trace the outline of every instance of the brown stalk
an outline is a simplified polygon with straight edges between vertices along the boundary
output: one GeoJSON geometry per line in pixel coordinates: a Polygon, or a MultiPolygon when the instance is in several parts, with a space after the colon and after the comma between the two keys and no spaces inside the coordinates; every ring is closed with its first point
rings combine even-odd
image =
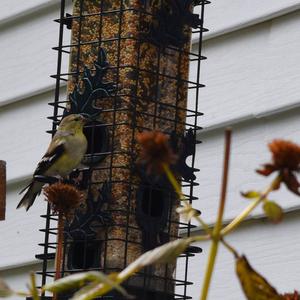
{"type": "Polygon", "coordinates": [[[222,223],[225,205],[226,199],[226,195],[228,182],[229,162],[230,157],[231,135],[231,130],[226,128],[225,135],[225,149],[224,158],[223,175],[221,191],[220,203],[216,223],[213,231],[211,247],[210,248],[209,258],[203,283],[202,293],[200,300],[206,300],[207,298],[208,292],[211,280],[216,258],[219,244],[221,235],[220,233],[222,228],[222,223]]]}
{"type": "Polygon", "coordinates": [[[0,221],[1,221],[5,220],[6,204],[6,162],[1,160],[0,161],[0,221]]]}
{"type": "MultiPolygon", "coordinates": [[[[62,265],[63,253],[64,232],[64,215],[62,211],[58,212],[58,221],[57,228],[58,226],[57,240],[57,244],[55,262],[55,280],[57,280],[61,278],[62,265]]],[[[53,295],[53,300],[58,300],[57,295],[55,292],[53,295]]]]}

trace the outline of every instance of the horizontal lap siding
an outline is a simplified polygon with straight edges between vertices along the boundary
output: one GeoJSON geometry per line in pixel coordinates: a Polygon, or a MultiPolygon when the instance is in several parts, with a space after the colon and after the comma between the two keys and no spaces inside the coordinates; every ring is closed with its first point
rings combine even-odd
{"type": "MultiPolygon", "coordinates": [[[[56,73],[57,52],[50,48],[58,45],[58,36],[59,24],[52,21],[59,17],[59,10],[50,8],[27,18],[23,18],[17,19],[13,22],[8,24],[8,26],[0,26],[0,41],[1,49],[0,62],[1,66],[0,73],[1,90],[0,99],[0,107],[8,103],[28,98],[29,97],[53,89],[56,81],[49,76],[56,73]]],[[[68,57],[63,54],[63,61],[62,70],[68,71],[68,57]]],[[[70,32],[66,30],[65,42],[69,41],[70,32]]]]}
{"type": "Polygon", "coordinates": [[[22,187],[24,187],[24,183],[11,186],[10,187],[7,194],[7,209],[6,220],[0,224],[0,234],[1,238],[0,251],[0,270],[3,270],[32,263],[35,261],[35,255],[41,253],[43,248],[37,245],[43,241],[43,233],[38,230],[44,227],[45,223],[44,219],[40,218],[40,215],[44,213],[46,209],[46,202],[42,201],[42,197],[38,198],[34,206],[26,213],[24,209],[16,210],[16,207],[20,198],[18,194],[22,187]]]}
{"type": "MultiPolygon", "coordinates": [[[[274,225],[264,220],[258,220],[247,223],[231,235],[226,239],[231,245],[237,249],[240,254],[245,254],[254,268],[260,273],[267,278],[269,282],[281,292],[292,292],[296,289],[300,289],[299,281],[300,263],[299,212],[286,216],[284,222],[278,225],[274,225]]],[[[234,260],[232,255],[225,249],[221,246],[217,259],[208,299],[211,300],[241,300],[245,299],[242,293],[239,283],[235,274],[234,260]]],[[[188,294],[193,295],[193,299],[197,300],[200,298],[200,289],[202,284],[203,276],[209,251],[209,243],[202,243],[197,245],[203,248],[203,253],[194,258],[190,259],[188,279],[194,282],[193,286],[189,287],[188,294]]],[[[180,260],[177,271],[179,278],[183,278],[182,270],[180,260]]]]}
{"type": "MultiPolygon", "coordinates": [[[[208,86],[201,90],[199,109],[206,114],[198,122],[206,128],[200,136],[204,143],[197,146],[197,166],[202,170],[198,175],[199,186],[195,192],[200,199],[194,205],[203,212],[203,218],[213,224],[219,196],[223,146],[223,127],[234,123],[233,145],[228,200],[225,217],[228,222],[249,202],[240,198],[239,191],[254,188],[263,188],[269,180],[255,174],[254,169],[270,159],[265,144],[275,137],[283,137],[300,142],[299,110],[300,86],[300,51],[300,23],[299,0],[230,0],[215,0],[207,7],[206,26],[212,30],[206,35],[203,52],[209,59],[202,64],[201,81],[208,86]]],[[[0,159],[7,160],[8,174],[8,198],[7,221],[1,222],[0,235],[3,239],[0,248],[0,271],[35,262],[34,256],[42,250],[36,245],[43,241],[43,234],[37,231],[45,225],[39,215],[44,212],[45,204],[41,197],[28,213],[14,210],[20,198],[18,192],[28,179],[50,140],[50,136],[44,132],[51,127],[51,121],[45,118],[53,113],[47,102],[53,101],[54,80],[48,77],[56,71],[56,52],[50,49],[58,43],[58,24],[52,22],[58,15],[58,1],[36,0],[25,0],[20,5],[19,0],[0,0],[0,40],[1,48],[0,61],[1,65],[0,74],[1,89],[0,102],[0,135],[0,159]]],[[[284,224],[274,227],[258,220],[246,224],[230,238],[232,243],[252,258],[254,265],[262,272],[281,290],[291,290],[297,286],[297,270],[293,271],[299,263],[300,246],[295,233],[298,227],[296,211],[288,217],[284,224]]],[[[231,255],[222,254],[219,259],[210,299],[239,300],[243,299],[234,275],[231,255]]],[[[197,300],[208,247],[204,244],[205,254],[194,259],[190,269],[191,279],[196,282],[190,292],[197,300]]],[[[20,288],[25,285],[26,275],[31,267],[19,268],[0,272],[0,276],[6,276],[12,284],[20,288]]],[[[298,209],[300,201],[284,189],[271,197],[280,200],[286,210],[298,209]]],[[[252,216],[260,217],[262,212],[258,209],[252,216]]],[[[63,63],[63,70],[67,70],[67,56],[63,63]]],[[[194,102],[194,95],[190,94],[190,104],[194,102]]],[[[64,39],[68,42],[69,32],[64,39]]]]}
{"type": "MultiPolygon", "coordinates": [[[[0,271],[0,278],[4,278],[9,282],[9,286],[15,290],[22,291],[26,292],[28,290],[26,285],[31,282],[30,281],[29,275],[31,271],[37,271],[41,269],[41,267],[38,263],[33,265],[20,267],[20,268],[2,271],[0,271]]],[[[8,299],[12,300],[21,300],[22,298],[15,296],[8,299]]],[[[39,284],[39,282],[36,283],[39,284]]]]}
{"type": "MultiPolygon", "coordinates": [[[[230,165],[230,170],[228,196],[228,201],[225,212],[225,219],[230,220],[250,202],[241,198],[239,192],[252,189],[261,190],[266,187],[273,177],[267,178],[259,175],[255,173],[255,169],[259,168],[261,164],[271,161],[271,156],[267,148],[267,144],[275,138],[281,138],[295,141],[300,144],[300,107],[292,111],[283,113],[279,115],[257,119],[233,126],[232,149],[230,165]]],[[[220,186],[223,161],[223,151],[224,137],[223,130],[216,130],[200,135],[200,139],[204,142],[197,147],[197,161],[196,166],[201,171],[197,174],[197,178],[199,185],[194,191],[200,199],[193,205],[203,212],[203,217],[210,223],[214,222],[217,210],[220,191],[220,186]]],[[[271,199],[279,199],[282,206],[287,210],[300,208],[300,197],[288,192],[284,186],[281,190],[272,194],[271,199]]],[[[260,215],[262,211],[258,209],[253,212],[254,217],[260,215]]]]}
{"type": "Polygon", "coordinates": [[[210,38],[243,28],[274,18],[274,17],[284,15],[300,8],[300,0],[224,0],[211,0],[211,4],[206,7],[205,16],[205,25],[209,30],[208,34],[206,34],[206,38],[210,38]]]}
{"type": "Polygon", "coordinates": [[[0,131],[0,141],[1,139],[0,155],[1,159],[7,161],[7,179],[15,181],[21,178],[30,176],[35,166],[45,151],[50,141],[51,136],[44,131],[51,129],[51,121],[46,118],[51,115],[53,110],[47,103],[53,100],[53,92],[48,93],[39,95],[18,103],[1,108],[0,113],[0,126],[3,130],[0,131]]]}
{"type": "MultiPolygon", "coordinates": [[[[206,114],[200,121],[204,127],[217,127],[244,119],[254,119],[271,111],[284,109],[288,107],[299,105],[300,95],[300,10],[288,15],[245,29],[204,42],[203,54],[208,56],[208,60],[203,62],[201,72],[201,82],[206,83],[206,88],[201,90],[199,109],[206,114]]],[[[195,74],[193,70],[194,64],[190,74],[195,74]]],[[[191,99],[195,96],[191,92],[191,99]]]]}
{"type": "Polygon", "coordinates": [[[36,12],[37,15],[41,9],[49,7],[56,6],[58,7],[60,0],[28,0],[24,1],[16,0],[1,0],[0,8],[1,6],[0,15],[0,26],[1,26],[6,23],[14,20],[17,18],[22,17],[28,14],[36,12]]]}

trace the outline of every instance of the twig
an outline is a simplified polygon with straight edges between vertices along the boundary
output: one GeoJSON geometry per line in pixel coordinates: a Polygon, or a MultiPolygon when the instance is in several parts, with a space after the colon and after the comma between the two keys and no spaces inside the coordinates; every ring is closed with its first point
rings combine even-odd
{"type": "MultiPolygon", "coordinates": [[[[185,206],[186,201],[187,203],[188,201],[184,195],[181,190],[181,188],[175,177],[167,164],[162,164],[164,170],[166,174],[168,179],[172,185],[179,198],[185,206]]],[[[194,216],[194,217],[203,228],[207,234],[211,234],[212,232],[208,225],[198,216],[194,216]]]]}
{"type": "Polygon", "coordinates": [[[204,279],[201,297],[200,300],[206,300],[208,293],[209,288],[214,267],[220,239],[220,234],[222,226],[222,222],[224,211],[226,199],[227,185],[228,181],[229,161],[230,157],[231,135],[231,130],[227,129],[225,132],[225,149],[224,158],[223,175],[221,191],[220,205],[219,207],[218,214],[215,226],[213,231],[212,242],[210,250],[209,258],[204,279]]]}
{"type": "Polygon", "coordinates": [[[0,161],[0,221],[1,221],[5,220],[6,204],[6,162],[1,160],[0,161]]]}
{"type": "Polygon", "coordinates": [[[236,229],[245,218],[248,217],[251,212],[264,200],[268,197],[269,193],[273,191],[274,187],[278,186],[278,184],[281,180],[281,176],[277,176],[268,188],[263,192],[262,192],[260,196],[247,207],[230,223],[221,231],[221,235],[224,236],[236,229]]]}
{"type": "Polygon", "coordinates": [[[221,239],[221,243],[233,254],[235,258],[238,258],[239,256],[237,251],[227,242],[222,238],[221,239]]]}
{"type": "Polygon", "coordinates": [[[30,276],[31,280],[31,288],[30,286],[31,291],[31,295],[33,300],[40,300],[40,299],[37,288],[36,287],[36,281],[34,272],[31,272],[30,276]]]}
{"type": "MultiPolygon", "coordinates": [[[[57,245],[56,251],[55,268],[55,280],[61,278],[62,260],[63,256],[63,252],[64,226],[64,216],[63,212],[59,211],[58,214],[58,222],[57,226],[58,226],[57,245]]],[[[55,294],[54,293],[53,298],[55,300],[57,300],[57,295],[55,294]]]]}

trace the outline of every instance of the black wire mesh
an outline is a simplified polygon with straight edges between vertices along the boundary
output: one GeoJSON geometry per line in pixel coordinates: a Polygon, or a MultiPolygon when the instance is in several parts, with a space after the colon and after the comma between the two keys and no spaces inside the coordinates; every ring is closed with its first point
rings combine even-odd
{"type": "MultiPolygon", "coordinates": [[[[54,21],[59,23],[59,46],[52,48],[58,52],[57,73],[52,76],[56,81],[54,102],[48,103],[54,107],[53,115],[49,117],[54,123],[49,133],[53,134],[63,115],[79,108],[78,101],[92,100],[89,113],[97,110],[95,119],[84,129],[89,142],[88,152],[84,160],[85,166],[80,169],[80,179],[87,196],[87,206],[78,211],[73,221],[65,225],[64,255],[61,273],[62,277],[79,271],[98,270],[108,273],[121,271],[139,254],[178,237],[178,233],[181,229],[189,236],[193,226],[180,221],[175,211],[178,202],[172,188],[164,178],[149,175],[143,167],[136,167],[137,156],[136,133],[145,130],[160,130],[169,135],[172,146],[179,157],[179,163],[172,168],[180,175],[184,194],[190,202],[198,199],[193,194],[195,183],[195,151],[197,130],[201,129],[197,124],[200,88],[204,86],[200,82],[200,62],[205,58],[202,54],[202,34],[208,30],[203,27],[205,5],[210,1],[194,1],[102,0],[75,0],[72,14],[68,13],[66,1],[61,0],[60,18],[54,21]],[[65,32],[72,28],[71,42],[65,42],[65,32]],[[197,50],[190,50],[191,35],[198,45],[197,50]],[[199,16],[190,13],[190,5],[197,5],[199,16]],[[197,71],[188,78],[188,63],[197,71]],[[69,71],[63,70],[63,64],[69,60],[69,71]],[[192,101],[186,102],[188,90],[192,101]],[[78,92],[75,100],[65,94],[74,95],[78,92]],[[185,162],[189,156],[189,167],[185,162]]],[[[173,276],[175,265],[171,264],[156,269],[148,268],[126,283],[126,288],[140,299],[192,299],[188,294],[188,286],[192,284],[188,279],[189,258],[201,250],[192,246],[188,251],[180,256],[185,268],[183,278],[177,279],[173,276]]],[[[53,263],[55,256],[57,228],[57,217],[48,208],[46,214],[41,216],[46,220],[44,231],[43,253],[36,256],[42,261],[41,280],[42,286],[54,277],[53,263]]],[[[120,295],[112,293],[101,299],[123,299],[120,295]]]]}

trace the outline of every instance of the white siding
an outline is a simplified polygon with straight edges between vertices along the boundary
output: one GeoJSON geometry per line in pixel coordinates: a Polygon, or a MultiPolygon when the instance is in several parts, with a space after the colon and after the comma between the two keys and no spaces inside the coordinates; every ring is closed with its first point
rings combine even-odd
{"type": "MultiPolygon", "coordinates": [[[[255,270],[267,278],[270,283],[281,293],[290,292],[300,288],[299,281],[300,261],[299,219],[300,215],[299,211],[295,213],[288,215],[282,224],[278,225],[273,225],[263,219],[247,223],[231,235],[226,239],[230,244],[237,249],[240,254],[245,254],[255,270]]],[[[208,299],[215,300],[240,300],[245,299],[242,293],[239,283],[235,274],[234,256],[221,246],[216,262],[216,266],[208,299]]],[[[209,243],[201,243],[203,253],[191,259],[189,263],[189,279],[196,283],[188,289],[188,294],[193,296],[194,300],[200,299],[200,289],[202,285],[203,276],[206,265],[209,249],[209,243]]],[[[177,272],[178,276],[182,278],[183,274],[181,272],[182,268],[178,267],[177,272]]]]}
{"type": "Polygon", "coordinates": [[[42,197],[36,199],[36,203],[26,214],[24,210],[16,210],[16,207],[20,198],[18,194],[22,186],[20,184],[16,185],[11,185],[8,187],[7,202],[7,210],[6,221],[1,223],[1,227],[0,232],[1,238],[0,257],[1,255],[0,270],[4,270],[10,268],[29,264],[35,262],[35,255],[42,253],[43,248],[38,246],[38,243],[44,242],[44,235],[38,230],[45,227],[45,220],[39,217],[46,211],[46,202],[42,201],[42,197]]]}
{"type": "Polygon", "coordinates": [[[202,81],[208,86],[201,90],[200,108],[205,114],[202,122],[205,127],[212,127],[245,119],[251,119],[262,116],[270,112],[299,105],[300,93],[300,51],[296,51],[300,45],[300,10],[288,15],[251,27],[222,36],[205,42],[203,52],[209,59],[202,64],[202,81]]]}
{"type": "MultiPolygon", "coordinates": [[[[299,116],[300,108],[291,111],[268,117],[253,120],[237,124],[233,128],[233,135],[232,152],[230,164],[230,169],[228,197],[225,213],[225,219],[229,220],[239,213],[249,202],[241,197],[239,191],[246,191],[251,189],[262,190],[271,182],[271,178],[264,177],[255,173],[255,169],[259,168],[261,164],[271,161],[271,156],[267,148],[267,143],[274,138],[282,138],[292,140],[300,144],[300,123],[299,116]]],[[[217,212],[223,161],[223,129],[210,131],[202,135],[203,143],[198,146],[198,151],[197,168],[202,169],[198,174],[198,178],[200,185],[196,189],[196,193],[200,199],[195,203],[195,207],[202,210],[203,216],[207,221],[211,223],[215,220],[217,212]]],[[[284,187],[279,191],[275,192],[271,195],[271,199],[278,200],[283,207],[288,210],[300,208],[300,198],[289,192],[284,187]]],[[[262,213],[260,209],[254,211],[253,215],[257,216],[262,213]]]]}
{"type": "Polygon", "coordinates": [[[300,0],[221,0],[212,0],[210,5],[207,5],[205,12],[205,25],[209,30],[209,32],[205,38],[212,38],[218,35],[223,35],[226,33],[250,26],[294,11],[300,8],[300,0]]]}
{"type": "MultiPolygon", "coordinates": [[[[41,269],[41,265],[37,264],[33,264],[33,265],[21,267],[20,268],[12,269],[4,271],[0,271],[0,277],[5,279],[9,282],[9,286],[19,291],[26,291],[26,284],[30,282],[29,275],[31,271],[37,271],[41,269]]],[[[11,297],[10,300],[19,300],[23,298],[17,297],[11,297]]]]}
{"type": "Polygon", "coordinates": [[[54,94],[52,90],[51,92],[35,96],[28,99],[23,99],[23,101],[2,107],[0,111],[0,127],[7,129],[0,132],[1,145],[0,156],[2,159],[7,161],[8,174],[7,176],[9,181],[15,181],[20,178],[29,177],[40,159],[44,153],[50,141],[50,135],[44,131],[51,129],[51,122],[46,117],[51,116],[53,109],[46,103],[53,101],[54,94]]]}
{"type": "MultiPolygon", "coordinates": [[[[215,218],[219,195],[223,147],[223,128],[232,124],[234,129],[230,179],[225,221],[229,222],[248,203],[239,196],[239,192],[253,188],[262,189],[270,180],[257,175],[254,171],[260,164],[269,160],[270,156],[266,150],[266,143],[275,138],[288,138],[300,143],[299,99],[300,95],[300,0],[217,0],[207,7],[205,24],[211,31],[205,35],[203,54],[209,58],[202,63],[201,81],[208,86],[201,90],[200,109],[206,114],[198,121],[206,128],[200,136],[204,143],[198,146],[197,166],[202,170],[198,175],[199,186],[195,191],[200,200],[194,205],[202,211],[203,218],[212,224],[215,218]]],[[[20,198],[18,192],[29,177],[49,142],[49,135],[44,132],[50,128],[51,122],[45,118],[51,114],[52,108],[46,104],[53,100],[54,80],[48,77],[56,71],[56,53],[50,48],[57,45],[58,35],[58,24],[51,21],[59,15],[59,0],[0,0],[0,42],[1,46],[0,61],[1,66],[0,73],[1,90],[0,99],[0,159],[7,160],[8,174],[8,197],[7,220],[0,225],[0,277],[6,277],[13,286],[20,288],[25,286],[28,271],[37,267],[34,255],[41,252],[37,244],[43,241],[43,234],[37,230],[45,225],[39,216],[44,210],[45,205],[40,198],[28,213],[14,210],[20,198]]],[[[238,250],[247,254],[254,266],[262,273],[281,291],[291,291],[295,288],[300,289],[297,276],[300,257],[300,246],[297,234],[300,200],[284,189],[272,195],[272,199],[280,200],[286,211],[291,211],[283,224],[274,227],[262,220],[261,210],[254,211],[251,221],[245,223],[241,229],[228,238],[238,250]]],[[[239,300],[243,298],[234,274],[232,258],[227,252],[222,252],[219,258],[209,299],[239,300]]],[[[207,244],[203,244],[204,253],[191,260],[190,271],[191,279],[197,283],[189,291],[197,300],[207,254],[207,244]]],[[[63,69],[67,70],[67,55],[63,62],[63,69]]],[[[68,12],[71,12],[71,0],[69,4],[68,12]]],[[[193,104],[193,93],[189,101],[193,104]]],[[[65,40],[69,38],[67,30],[65,40]]]]}
{"type": "Polygon", "coordinates": [[[34,13],[39,14],[41,9],[44,9],[54,5],[58,7],[60,0],[28,0],[24,1],[14,0],[1,0],[0,22],[0,26],[8,22],[13,21],[17,18],[23,17],[29,14],[30,14],[34,13]]]}
{"type": "MultiPolygon", "coordinates": [[[[43,92],[48,91],[54,88],[55,80],[49,76],[56,73],[57,52],[52,50],[52,47],[57,46],[58,40],[59,24],[52,21],[59,17],[58,5],[51,5],[33,15],[29,14],[27,17],[17,18],[11,22],[0,24],[0,39],[1,49],[0,62],[1,66],[0,73],[0,79],[2,88],[0,98],[0,106],[12,102],[24,99],[43,92]]],[[[67,56],[63,56],[63,63],[62,67],[67,71],[67,56]]],[[[70,35],[70,31],[66,31],[65,40],[68,41],[70,35]]]]}

